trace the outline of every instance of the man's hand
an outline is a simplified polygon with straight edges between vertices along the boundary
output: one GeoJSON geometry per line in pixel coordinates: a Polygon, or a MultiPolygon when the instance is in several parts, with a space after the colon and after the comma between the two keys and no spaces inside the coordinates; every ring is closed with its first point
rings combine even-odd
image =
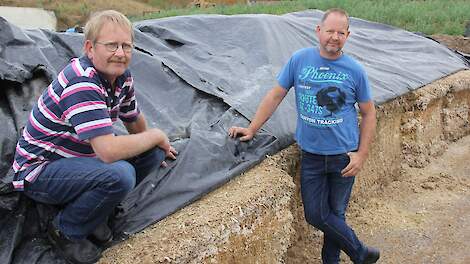
{"type": "Polygon", "coordinates": [[[254,136],[255,132],[253,132],[250,128],[236,127],[234,126],[229,129],[229,136],[233,138],[240,136],[240,141],[246,141],[251,140],[254,136]]]}
{"type": "MultiPolygon", "coordinates": [[[[157,138],[161,140],[157,147],[161,148],[165,153],[165,156],[170,159],[175,160],[178,153],[170,144],[167,136],[164,132],[159,129],[154,128],[150,130],[153,132],[151,133],[155,133],[157,138]]],[[[165,160],[161,163],[162,167],[167,167],[168,165],[165,160]]]]}
{"type": "MultiPolygon", "coordinates": [[[[173,160],[176,160],[176,155],[178,155],[178,152],[171,146],[170,145],[169,149],[165,150],[165,154],[167,158],[169,158],[173,160]]],[[[168,165],[166,161],[164,160],[161,165],[163,167],[167,167],[168,165]]]]}
{"type": "Polygon", "coordinates": [[[368,155],[370,145],[373,139],[376,127],[376,113],[374,103],[370,99],[370,101],[359,103],[360,112],[362,117],[360,127],[360,136],[359,147],[357,152],[349,152],[350,162],[341,172],[344,177],[348,177],[357,175],[360,171],[368,155]]]}
{"type": "MultiPolygon", "coordinates": [[[[170,145],[169,152],[165,151],[167,159],[168,158],[172,158],[170,159],[176,160],[176,155],[178,155],[178,152],[171,146],[170,145]]],[[[164,160],[161,165],[163,167],[167,167],[168,165],[166,161],[164,160]]]]}
{"type": "Polygon", "coordinates": [[[273,113],[286,95],[287,95],[288,91],[279,85],[277,85],[271,89],[262,100],[248,128],[238,127],[230,127],[228,135],[233,138],[240,136],[240,141],[247,141],[252,139],[256,133],[269,118],[273,113]]]}
{"type": "Polygon", "coordinates": [[[341,172],[343,177],[347,177],[356,176],[362,168],[363,164],[364,163],[366,159],[366,155],[363,155],[357,152],[351,152],[347,153],[350,158],[350,162],[349,163],[341,172]]]}

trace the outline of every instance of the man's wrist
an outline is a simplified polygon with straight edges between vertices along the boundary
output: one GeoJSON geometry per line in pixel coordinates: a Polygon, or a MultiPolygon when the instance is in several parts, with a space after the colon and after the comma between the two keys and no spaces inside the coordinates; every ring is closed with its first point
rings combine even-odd
{"type": "Polygon", "coordinates": [[[368,154],[369,151],[367,150],[363,150],[359,149],[356,153],[358,155],[364,158],[364,159],[367,158],[368,154]]]}
{"type": "Polygon", "coordinates": [[[247,129],[249,130],[252,135],[255,135],[258,129],[252,128],[254,127],[249,126],[247,129]]]}

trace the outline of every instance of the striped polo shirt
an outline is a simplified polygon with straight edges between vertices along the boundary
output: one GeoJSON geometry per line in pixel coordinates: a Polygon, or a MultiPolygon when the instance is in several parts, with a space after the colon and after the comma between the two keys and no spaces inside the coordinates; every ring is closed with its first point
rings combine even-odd
{"type": "Polygon", "coordinates": [[[82,157],[97,157],[88,140],[94,137],[113,133],[112,125],[118,118],[125,122],[132,122],[136,120],[140,112],[136,104],[132,78],[129,70],[117,78],[114,91],[108,81],[96,70],[88,57],[84,56],[79,58],[75,58],[59,73],[57,78],[49,85],[39,98],[37,103],[33,108],[25,127],[16,147],[15,157],[12,166],[16,174],[13,184],[16,190],[24,189],[24,181],[33,182],[38,176],[45,165],[49,162],[63,158],[82,157]],[[19,177],[17,173],[25,171],[19,177]]]}

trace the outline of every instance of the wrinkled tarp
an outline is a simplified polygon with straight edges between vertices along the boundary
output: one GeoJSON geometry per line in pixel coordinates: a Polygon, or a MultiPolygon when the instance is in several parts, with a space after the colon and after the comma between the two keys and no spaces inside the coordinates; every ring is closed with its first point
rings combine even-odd
{"type": "MultiPolygon", "coordinates": [[[[233,125],[247,125],[263,96],[275,83],[276,74],[295,50],[317,44],[314,28],[323,14],[321,11],[305,11],[281,16],[267,15],[203,15],[166,18],[135,23],[135,49],[131,65],[140,106],[152,127],[159,127],[167,132],[173,144],[180,153],[176,161],[170,162],[170,166],[152,174],[136,188],[118,209],[112,222],[115,235],[124,239],[127,234],[134,233],[176,211],[258,163],[268,154],[272,154],[293,143],[296,118],[294,95],[290,92],[277,111],[251,143],[243,143],[227,137],[227,129],[233,125]]],[[[59,33],[46,30],[22,30],[0,19],[0,120],[0,134],[1,150],[0,177],[5,183],[12,177],[7,172],[11,164],[17,139],[32,106],[41,92],[71,58],[82,55],[83,34],[74,33],[59,33]]],[[[380,104],[459,70],[467,68],[466,60],[435,41],[394,27],[351,18],[351,34],[344,51],[361,62],[368,72],[375,102],[380,104]]],[[[23,196],[14,193],[0,197],[0,259],[2,263],[62,263],[46,241],[44,233],[45,222],[53,215],[55,209],[29,200],[23,196]]]]}

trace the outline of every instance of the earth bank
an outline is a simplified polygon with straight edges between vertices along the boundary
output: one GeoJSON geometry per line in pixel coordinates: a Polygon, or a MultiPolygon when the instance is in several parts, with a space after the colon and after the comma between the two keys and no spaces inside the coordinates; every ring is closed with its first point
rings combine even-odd
{"type": "MultiPolygon", "coordinates": [[[[380,247],[383,253],[382,263],[468,263],[470,256],[461,243],[470,239],[470,184],[468,163],[470,140],[469,110],[470,102],[470,71],[461,71],[389,102],[378,106],[378,125],[376,138],[367,163],[357,179],[348,215],[351,224],[359,236],[370,244],[380,247]]],[[[319,263],[321,233],[305,223],[298,191],[298,148],[294,145],[267,159],[258,166],[238,177],[192,204],[106,251],[99,263],[319,263]]]]}

